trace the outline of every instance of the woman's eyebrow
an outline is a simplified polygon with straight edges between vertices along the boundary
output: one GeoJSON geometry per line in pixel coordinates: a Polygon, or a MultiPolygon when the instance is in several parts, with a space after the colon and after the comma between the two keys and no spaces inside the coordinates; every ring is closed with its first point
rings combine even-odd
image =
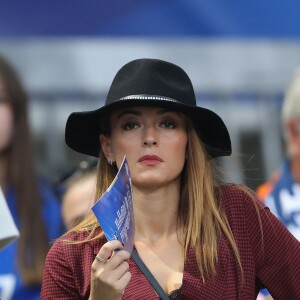
{"type": "Polygon", "coordinates": [[[174,113],[180,117],[183,115],[178,111],[167,109],[163,109],[159,111],[158,114],[161,115],[169,113],[174,113]]]}
{"type": "Polygon", "coordinates": [[[120,112],[117,116],[117,119],[119,119],[124,115],[128,114],[137,115],[137,116],[141,115],[141,113],[137,111],[133,110],[128,110],[120,112]]]}

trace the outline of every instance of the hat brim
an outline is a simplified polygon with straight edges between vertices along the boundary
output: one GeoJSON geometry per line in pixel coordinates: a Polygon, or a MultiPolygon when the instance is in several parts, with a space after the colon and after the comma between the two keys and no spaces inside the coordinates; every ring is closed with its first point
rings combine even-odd
{"type": "Polygon", "coordinates": [[[189,116],[193,122],[196,130],[210,157],[215,158],[221,156],[227,156],[231,155],[231,140],[227,129],[223,121],[217,114],[210,110],[202,107],[186,105],[179,102],[170,102],[163,100],[147,100],[134,99],[123,101],[124,100],[115,101],[108,105],[102,107],[96,110],[83,112],[75,112],[70,115],[66,123],[65,140],[67,145],[74,150],[80,153],[96,157],[99,157],[100,147],[99,136],[101,133],[101,123],[105,117],[109,116],[109,113],[117,109],[135,106],[152,106],[166,108],[175,111],[179,111],[189,116]]]}

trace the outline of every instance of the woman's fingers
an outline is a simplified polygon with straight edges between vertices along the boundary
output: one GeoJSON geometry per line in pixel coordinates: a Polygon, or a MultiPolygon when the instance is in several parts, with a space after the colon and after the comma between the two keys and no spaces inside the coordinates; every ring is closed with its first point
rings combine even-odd
{"type": "Polygon", "coordinates": [[[116,290],[121,291],[119,292],[123,293],[131,278],[131,273],[129,271],[125,272],[116,282],[115,280],[115,286],[116,290]]]}
{"type": "Polygon", "coordinates": [[[122,250],[119,251],[114,253],[113,254],[109,260],[109,267],[110,269],[114,269],[123,262],[127,261],[130,257],[130,253],[129,255],[128,251],[122,250]]]}
{"type": "Polygon", "coordinates": [[[119,264],[116,268],[113,269],[113,271],[111,271],[111,276],[112,280],[117,280],[121,279],[124,275],[129,269],[129,264],[125,261],[123,261],[123,262],[119,264]]]}
{"type": "Polygon", "coordinates": [[[105,262],[110,258],[112,254],[115,250],[123,248],[123,246],[121,242],[117,240],[113,240],[106,243],[102,246],[96,257],[96,260],[100,262],[105,262]]]}
{"type": "Polygon", "coordinates": [[[130,257],[129,251],[121,250],[123,246],[121,242],[114,240],[115,241],[110,241],[104,244],[96,256],[94,262],[92,263],[91,286],[91,299],[97,299],[96,295],[103,295],[104,299],[108,298],[111,299],[120,299],[123,293],[131,278],[131,275],[129,271],[129,265],[127,261],[130,257]]]}
{"type": "Polygon", "coordinates": [[[104,281],[111,280],[109,281],[119,280],[129,269],[129,265],[127,261],[125,261],[129,259],[130,255],[127,251],[121,250],[116,253],[113,254],[111,258],[104,262],[98,262],[96,258],[92,266],[92,269],[95,274],[95,276],[99,277],[99,278],[104,281]]]}

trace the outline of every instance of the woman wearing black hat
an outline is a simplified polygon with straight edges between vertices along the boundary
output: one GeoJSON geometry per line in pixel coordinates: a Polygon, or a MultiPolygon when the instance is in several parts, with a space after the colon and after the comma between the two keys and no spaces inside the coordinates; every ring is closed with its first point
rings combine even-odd
{"type": "Polygon", "coordinates": [[[107,242],[96,219],[92,214],[60,240],[56,240],[47,257],[41,298],[48,299],[159,299],[255,299],[260,288],[267,287],[275,299],[300,299],[300,275],[299,243],[271,213],[257,201],[254,194],[242,186],[221,184],[213,166],[215,157],[231,155],[231,143],[227,129],[220,117],[210,110],[197,106],[192,84],[186,73],[176,65],[156,59],[140,59],[128,63],[119,70],[113,81],[104,106],[94,111],[70,114],[66,128],[66,143],[76,151],[93,156],[99,157],[97,192],[95,201],[105,192],[115,176],[126,154],[132,176],[135,220],[134,253],[146,264],[140,267],[118,240],[107,242]]]}

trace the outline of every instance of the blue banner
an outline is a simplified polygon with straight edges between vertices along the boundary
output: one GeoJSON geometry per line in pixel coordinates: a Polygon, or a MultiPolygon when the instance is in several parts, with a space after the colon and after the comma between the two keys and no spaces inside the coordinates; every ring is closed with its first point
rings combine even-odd
{"type": "Polygon", "coordinates": [[[176,0],[170,1],[164,0],[100,1],[95,0],[85,1],[80,0],[64,1],[40,1],[36,0],[24,1],[12,1],[0,1],[0,37],[21,37],[37,36],[41,37],[60,36],[86,36],[101,37],[105,36],[166,37],[241,37],[245,38],[253,37],[296,38],[300,36],[300,25],[299,21],[300,1],[296,0],[281,1],[277,0],[254,0],[250,1],[228,0],[176,0]]]}

